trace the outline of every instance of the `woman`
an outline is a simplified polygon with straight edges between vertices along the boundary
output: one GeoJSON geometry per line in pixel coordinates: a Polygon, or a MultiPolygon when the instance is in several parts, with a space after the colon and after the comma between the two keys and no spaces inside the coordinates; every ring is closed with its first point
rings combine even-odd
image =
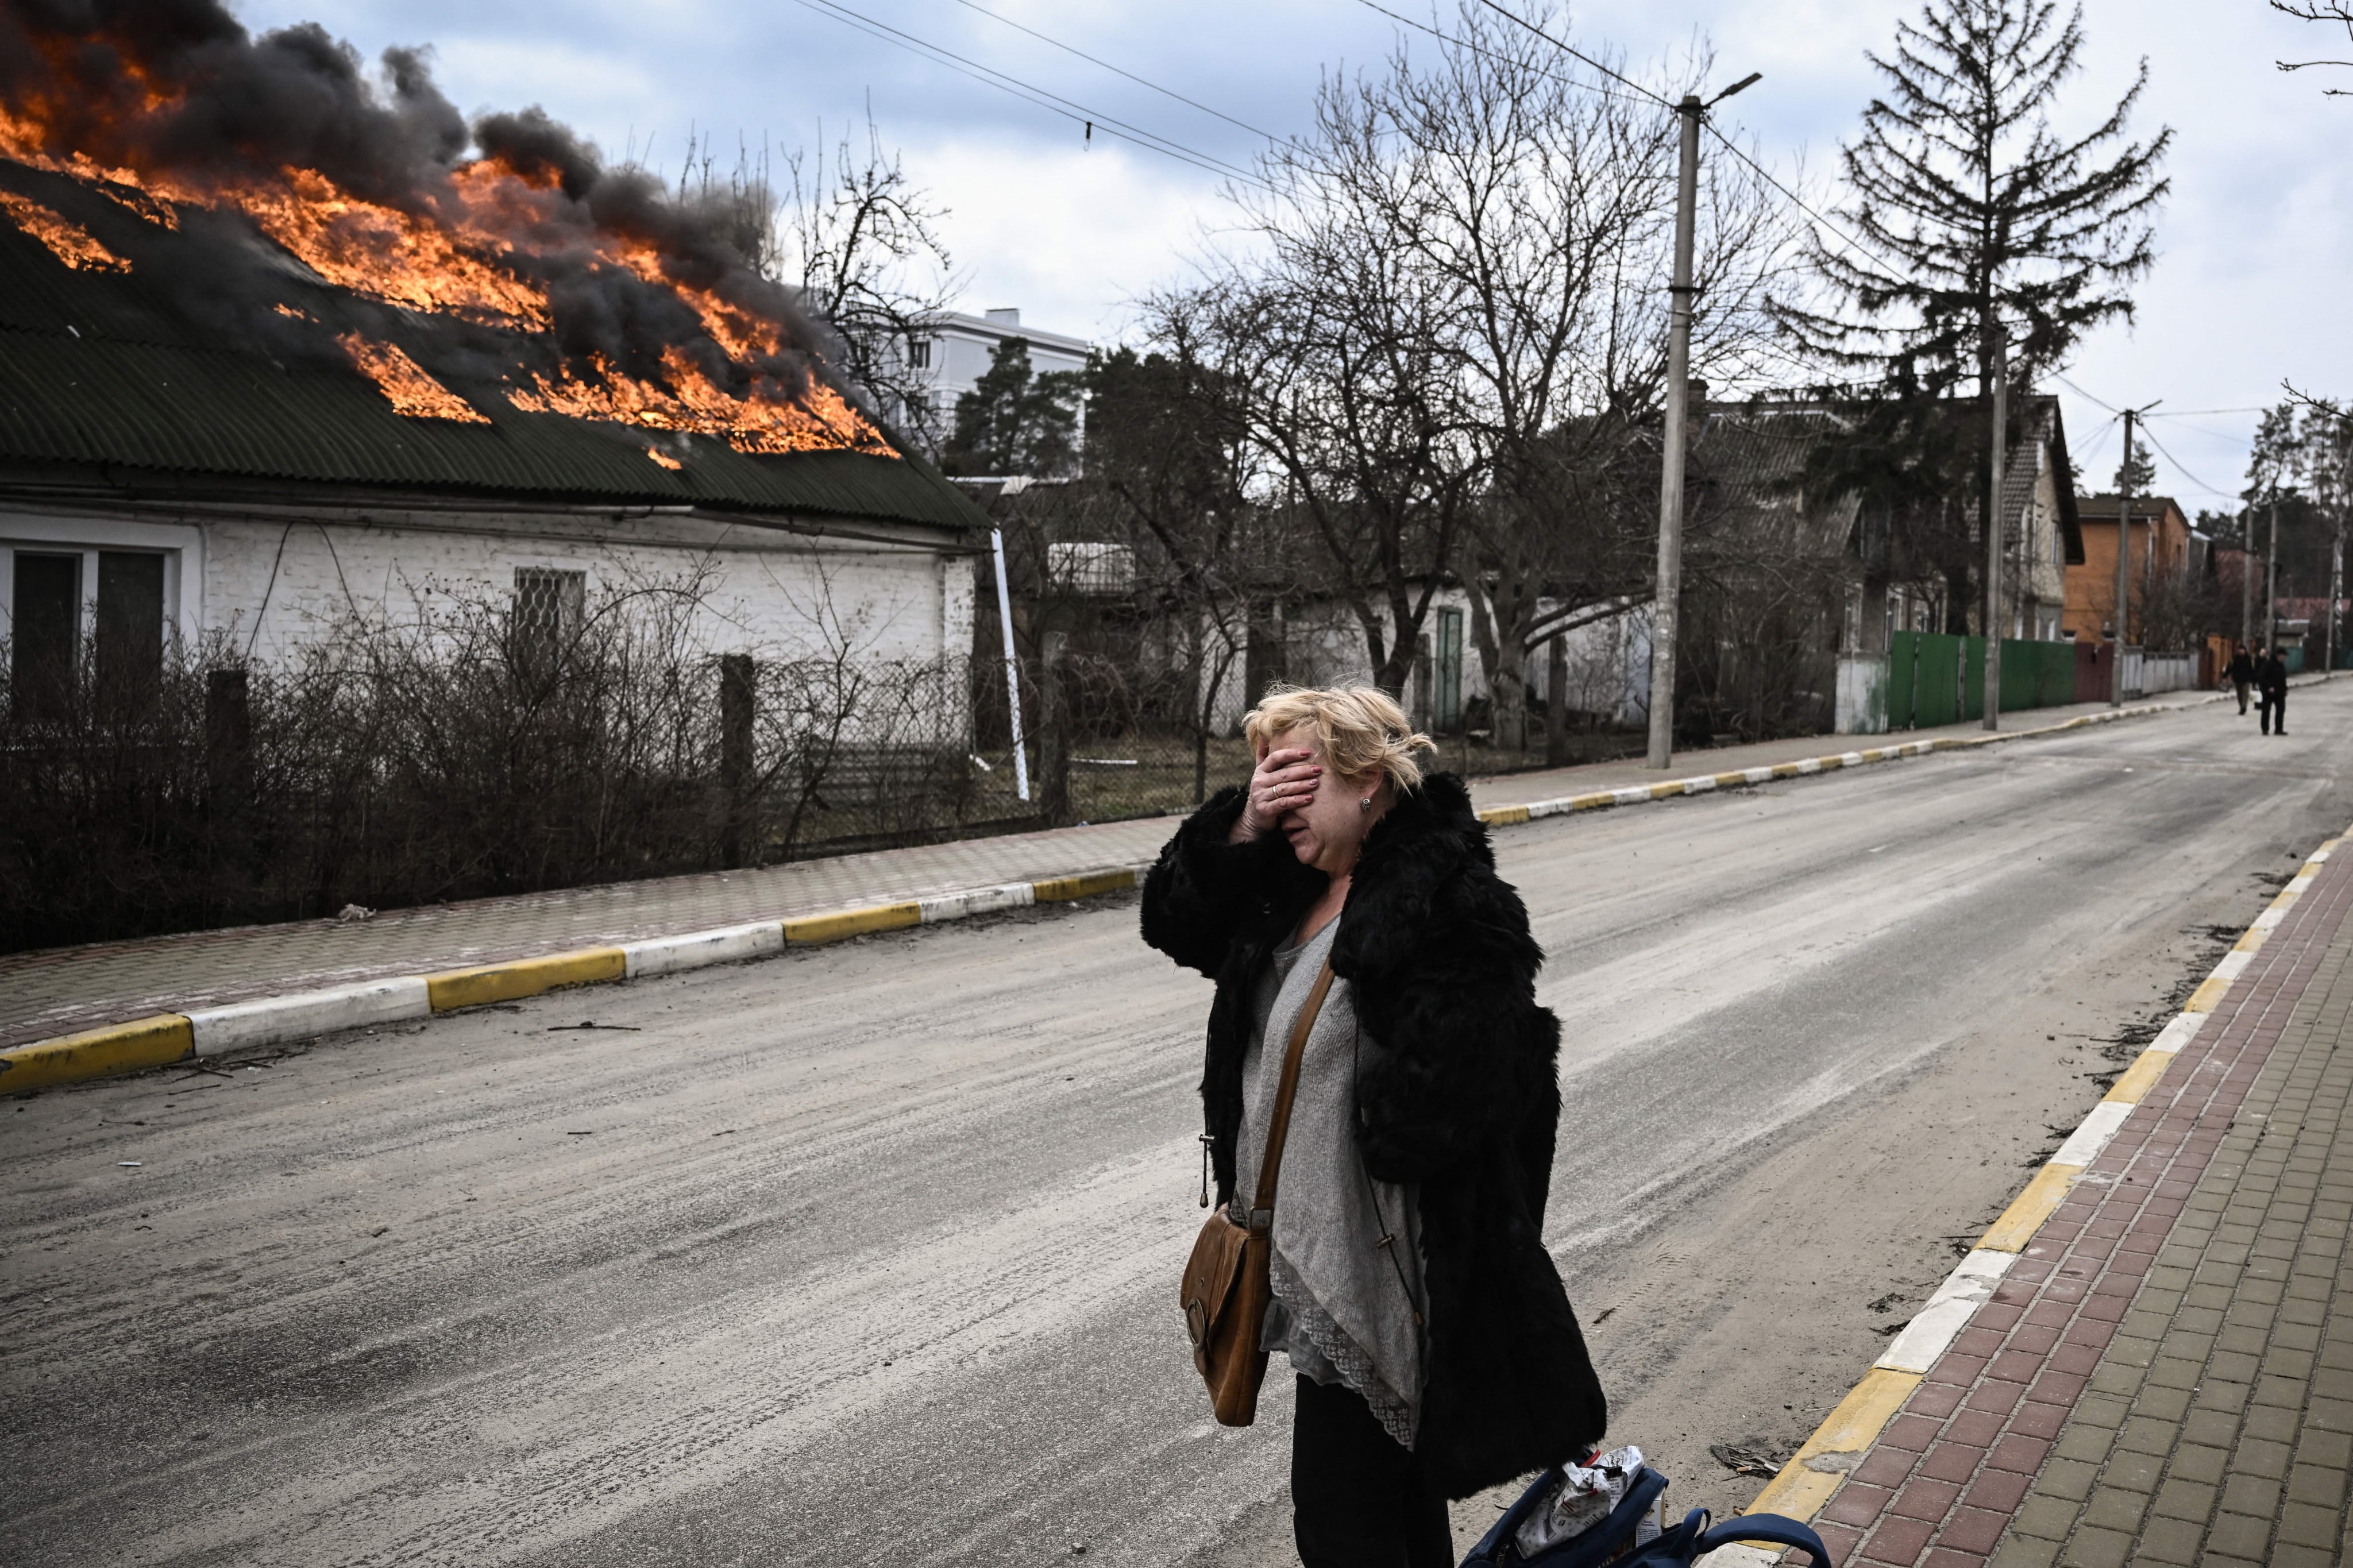
{"type": "Polygon", "coordinates": [[[1533,1000],[1541,958],[1518,897],[1495,873],[1485,830],[1456,776],[1421,773],[1416,754],[1429,744],[1385,692],[1352,688],[1272,691],[1245,721],[1257,763],[1247,789],[1226,789],[1187,820],[1145,881],[1142,934],[1152,946],[1216,979],[1202,1091],[1219,1203],[1253,1187],[1284,1042],[1325,960],[1335,974],[1302,1058],[1273,1220],[1272,1290],[1263,1347],[1285,1352],[1296,1374],[1297,1409],[1292,1471],[1296,1542],[1305,1568],[1438,1567],[1453,1562],[1445,1500],[1586,1453],[1604,1431],[1605,1403],[1559,1278],[1539,1238],[1558,1115],[1556,1018],[1533,1000]]]}

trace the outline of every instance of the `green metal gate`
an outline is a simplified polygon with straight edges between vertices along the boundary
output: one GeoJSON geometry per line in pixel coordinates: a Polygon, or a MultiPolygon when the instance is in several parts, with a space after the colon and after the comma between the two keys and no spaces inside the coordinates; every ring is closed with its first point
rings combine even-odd
{"type": "MultiPolygon", "coordinates": [[[[1983,637],[1914,632],[1891,633],[1888,718],[1891,729],[1932,728],[1982,718],[1985,646],[1983,637]]],[[[2073,643],[2004,638],[2001,647],[2001,710],[2010,711],[2068,704],[2073,700],[2074,651],[2073,643]]]]}

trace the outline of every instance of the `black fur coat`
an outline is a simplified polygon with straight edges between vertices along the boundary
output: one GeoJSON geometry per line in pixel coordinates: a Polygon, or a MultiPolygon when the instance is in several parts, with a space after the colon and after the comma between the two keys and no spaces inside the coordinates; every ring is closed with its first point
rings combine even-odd
{"type": "MultiPolygon", "coordinates": [[[[1487,836],[1459,778],[1437,773],[1399,800],[1366,837],[1332,952],[1335,973],[1350,982],[1365,1032],[1356,1129],[1366,1168],[1377,1179],[1419,1184],[1429,1322],[1422,1412],[1416,1449],[1428,1479],[1454,1498],[1581,1455],[1605,1430],[1606,1403],[1556,1270],[1540,1238],[1558,1116],[1556,1017],[1534,1001],[1533,979],[1542,962],[1519,897],[1496,874],[1487,836]]],[[[1327,883],[1324,873],[1299,864],[1281,834],[1230,847],[1226,840],[1245,802],[1240,789],[1227,789],[1190,817],[1166,847],[1144,884],[1142,933],[1149,944],[1216,980],[1202,1090],[1219,1203],[1231,1197],[1255,978],[1327,883]]]]}

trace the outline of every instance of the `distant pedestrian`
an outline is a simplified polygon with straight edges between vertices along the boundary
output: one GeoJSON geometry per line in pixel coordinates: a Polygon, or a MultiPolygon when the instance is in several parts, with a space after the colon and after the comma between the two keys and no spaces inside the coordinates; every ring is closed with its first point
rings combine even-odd
{"type": "Polygon", "coordinates": [[[2275,646],[2265,648],[2256,668],[2256,679],[2261,697],[2262,721],[2264,732],[2284,735],[2284,704],[2287,689],[2287,671],[2283,658],[2275,646]]]}
{"type": "Polygon", "coordinates": [[[2244,644],[2238,644],[2229,666],[2228,678],[2235,690],[2239,712],[2242,717],[2248,710],[2251,689],[2255,677],[2255,664],[2244,644]]]}
{"type": "MultiPolygon", "coordinates": [[[[1458,776],[1423,773],[1418,757],[1430,744],[1386,692],[1360,688],[1273,690],[1245,721],[1257,763],[1247,787],[1224,789],[1177,829],[1145,881],[1141,931],[1149,944],[1216,980],[1202,1090],[1217,1202],[1264,1252],[1271,1291],[1256,1351],[1283,1351],[1294,1375],[1296,1409],[1291,1473],[1296,1545],[1304,1568],[1444,1568],[1454,1562],[1446,1501],[1587,1454],[1606,1426],[1605,1399],[1542,1232],[1559,1110],[1557,1018],[1535,1002],[1532,983],[1542,959],[1518,894],[1496,875],[1487,836],[1458,776]],[[1303,1038],[1284,1142],[1268,1139],[1294,1035],[1303,1038]],[[1279,1197],[1261,1188],[1260,1166],[1279,1149],[1279,1197]]],[[[1203,1370],[1240,1363],[1212,1334],[1203,1370]]]]}

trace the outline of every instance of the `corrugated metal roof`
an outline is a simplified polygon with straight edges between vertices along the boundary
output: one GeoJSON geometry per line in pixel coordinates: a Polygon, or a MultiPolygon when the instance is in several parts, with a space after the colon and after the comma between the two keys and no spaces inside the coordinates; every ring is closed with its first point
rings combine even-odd
{"type": "MultiPolygon", "coordinates": [[[[174,235],[61,179],[0,162],[0,180],[67,215],[133,264],[128,272],[78,271],[0,217],[0,487],[7,463],[113,466],[161,475],[210,476],[588,504],[674,505],[910,522],[962,531],[987,529],[987,515],[921,459],[839,451],[748,456],[721,439],[519,410],[452,379],[488,423],[406,417],[358,371],[320,357],[278,356],[202,320],[202,279],[171,275],[174,235]],[[649,454],[655,447],[680,465],[672,469],[649,454]]],[[[288,267],[282,293],[299,307],[325,308],[335,293],[288,267]]]]}

